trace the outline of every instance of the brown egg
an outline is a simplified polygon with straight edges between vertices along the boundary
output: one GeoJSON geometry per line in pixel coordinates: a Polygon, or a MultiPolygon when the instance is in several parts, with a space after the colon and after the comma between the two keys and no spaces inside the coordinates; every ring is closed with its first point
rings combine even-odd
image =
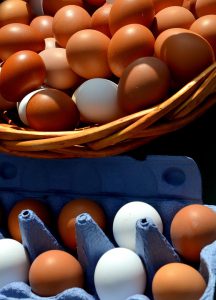
{"type": "Polygon", "coordinates": [[[72,70],[80,76],[84,78],[89,79],[99,77],[105,78],[110,76],[111,72],[108,63],[107,53],[110,40],[106,35],[98,31],[91,29],[86,29],[77,32],[71,36],[67,44],[66,49],[67,58],[72,70]]]}
{"type": "Polygon", "coordinates": [[[23,24],[19,23],[13,23],[3,26],[0,30],[0,58],[4,61],[12,54],[21,50],[29,50],[33,51],[38,52],[42,51],[45,47],[45,43],[43,38],[38,31],[28,25],[23,24]]]}
{"type": "Polygon", "coordinates": [[[46,49],[39,53],[46,67],[46,75],[45,84],[51,87],[58,89],[67,89],[71,88],[76,87],[81,80],[79,76],[75,73],[73,72],[68,63],[66,55],[66,50],[63,48],[48,48],[50,49],[46,49]]]}
{"type": "Polygon", "coordinates": [[[71,249],[75,249],[76,247],[76,242],[75,225],[76,217],[82,213],[88,213],[101,228],[104,229],[106,224],[106,218],[102,208],[95,202],[91,200],[87,199],[74,199],[66,204],[62,209],[60,212],[58,219],[58,230],[60,235],[63,242],[67,247],[71,249]]]}
{"type": "Polygon", "coordinates": [[[85,4],[86,3],[92,6],[92,8],[97,7],[99,7],[105,4],[106,2],[106,0],[85,0],[85,4]]]}
{"type": "Polygon", "coordinates": [[[38,16],[33,19],[30,24],[31,27],[35,29],[39,32],[40,32],[42,36],[45,40],[45,38],[53,37],[52,25],[53,21],[53,17],[43,15],[45,16],[38,16]]]}
{"type": "Polygon", "coordinates": [[[0,5],[0,27],[12,23],[18,23],[29,24],[32,16],[31,17],[30,7],[28,3],[24,1],[20,0],[6,0],[8,1],[3,1],[0,5]]]}
{"type": "Polygon", "coordinates": [[[81,266],[77,259],[70,254],[64,251],[58,250],[49,250],[39,255],[33,262],[30,268],[29,273],[29,281],[32,291],[36,294],[40,296],[45,297],[54,296],[63,291],[67,289],[76,287],[83,288],[84,282],[84,274],[81,266]]]}
{"type": "Polygon", "coordinates": [[[153,0],[154,7],[155,11],[155,14],[159,11],[167,7],[172,6],[182,6],[183,2],[183,0],[153,0]]]}
{"type": "Polygon", "coordinates": [[[127,66],[135,60],[141,57],[149,56],[153,55],[154,51],[154,44],[155,40],[153,35],[151,31],[146,27],[142,25],[138,24],[131,24],[124,26],[117,30],[111,39],[108,50],[108,60],[111,71],[117,76],[120,77],[127,66]]]}
{"type": "Polygon", "coordinates": [[[200,257],[200,252],[202,248],[216,240],[216,213],[208,207],[202,205],[194,204],[195,205],[190,205],[183,208],[177,212],[172,221],[170,231],[172,243],[175,248],[179,254],[189,261],[199,261],[200,257]],[[184,226],[181,225],[184,224],[184,226]]]}
{"type": "Polygon", "coordinates": [[[189,10],[195,15],[195,6],[196,0],[184,0],[182,6],[189,10]]]}
{"type": "Polygon", "coordinates": [[[199,34],[209,42],[213,49],[216,57],[216,15],[207,15],[199,18],[191,25],[190,30],[192,30],[194,32],[199,34]]]}
{"type": "Polygon", "coordinates": [[[214,53],[212,48],[208,42],[203,38],[199,35],[187,29],[175,28],[164,30],[158,37],[155,42],[155,55],[166,63],[171,73],[174,84],[178,88],[192,80],[198,75],[206,68],[214,62],[214,53]]]}
{"type": "Polygon", "coordinates": [[[200,273],[197,270],[190,266],[182,263],[170,263],[161,267],[156,273],[153,279],[152,285],[152,289],[154,300],[199,300],[204,292],[206,287],[206,284],[204,279],[200,273]]]}
{"type": "Polygon", "coordinates": [[[206,15],[212,14],[216,14],[216,1],[214,0],[196,0],[195,7],[195,12],[198,18],[199,17],[206,15]]]}
{"type": "Polygon", "coordinates": [[[46,15],[54,16],[57,12],[59,10],[64,7],[68,5],[72,5],[83,6],[83,0],[43,0],[43,10],[46,15]]]}
{"type": "Polygon", "coordinates": [[[77,125],[79,121],[79,113],[76,105],[68,95],[62,91],[55,89],[49,88],[42,90],[32,96],[27,104],[26,109],[26,117],[30,127],[36,130],[43,131],[57,131],[74,129],[77,125]]]}
{"type": "Polygon", "coordinates": [[[152,24],[151,29],[155,36],[158,36],[159,34],[167,29],[172,28],[182,28],[189,29],[191,25],[195,20],[195,18],[193,14],[187,9],[183,7],[179,6],[170,6],[159,11],[155,16],[152,24]]]}
{"type": "Polygon", "coordinates": [[[5,99],[9,101],[16,102],[21,100],[25,95],[34,90],[38,88],[43,84],[45,77],[46,73],[46,69],[42,59],[38,54],[32,51],[27,50],[23,50],[15,53],[10,56],[5,62],[2,67],[0,75],[0,92],[5,99]]]}
{"type": "Polygon", "coordinates": [[[112,5],[113,4],[105,3],[104,5],[100,7],[92,14],[91,21],[91,28],[99,31],[103,33],[109,37],[111,37],[111,35],[109,27],[109,16],[112,5]]]}
{"type": "MultiPolygon", "coordinates": [[[[12,102],[8,101],[0,94],[0,111],[9,110],[16,107],[16,102],[12,102]]],[[[0,74],[1,72],[1,66],[0,68],[0,74]]]]}
{"type": "Polygon", "coordinates": [[[69,39],[74,33],[83,29],[90,28],[91,24],[91,17],[86,10],[81,7],[74,5],[68,5],[58,10],[58,11],[55,15],[53,21],[53,30],[54,36],[56,40],[62,47],[66,47],[66,45],[69,39]]]}
{"type": "Polygon", "coordinates": [[[133,113],[143,109],[151,107],[163,101],[167,94],[170,82],[170,76],[169,71],[165,63],[157,58],[153,57],[144,57],[136,60],[132,63],[126,67],[120,79],[118,87],[118,99],[120,107],[127,113],[133,113]]]}
{"type": "Polygon", "coordinates": [[[123,26],[134,23],[138,23],[148,27],[149,26],[150,26],[153,20],[154,16],[154,9],[152,0],[115,0],[112,6],[110,13],[109,22],[110,30],[112,35],[120,28],[123,26]]]}
{"type": "Polygon", "coordinates": [[[17,202],[12,208],[9,214],[8,219],[8,228],[9,232],[13,239],[18,240],[20,243],[22,240],[19,225],[18,216],[22,211],[23,210],[29,209],[33,211],[46,225],[50,225],[51,223],[51,217],[50,212],[47,206],[42,202],[36,199],[27,198],[17,202]]]}

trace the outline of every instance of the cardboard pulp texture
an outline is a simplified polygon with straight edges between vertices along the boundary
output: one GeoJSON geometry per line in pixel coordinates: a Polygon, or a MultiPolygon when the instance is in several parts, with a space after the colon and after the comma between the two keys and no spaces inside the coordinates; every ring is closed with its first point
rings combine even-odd
{"type": "MultiPolygon", "coordinates": [[[[104,209],[107,217],[108,225],[108,230],[105,234],[88,214],[84,213],[76,218],[77,250],[78,258],[85,272],[87,289],[73,288],[66,290],[55,296],[46,298],[35,295],[27,283],[19,282],[10,283],[0,289],[0,300],[30,299],[45,300],[94,300],[98,299],[93,280],[95,267],[100,257],[108,250],[117,246],[112,236],[112,223],[115,215],[119,208],[130,201],[143,201],[153,206],[159,213],[162,219],[164,228],[163,234],[160,233],[150,219],[138,220],[136,230],[136,251],[145,265],[148,279],[145,295],[133,295],[126,300],[143,300],[152,299],[151,288],[151,281],[156,271],[165,263],[181,261],[171,244],[169,233],[170,224],[177,211],[186,205],[196,203],[204,205],[202,199],[202,185],[200,172],[196,164],[191,158],[175,156],[147,156],[143,162],[126,156],[89,159],[44,160],[9,156],[2,154],[0,158],[0,202],[7,215],[14,203],[28,197],[42,200],[50,206],[55,218],[65,203],[72,199],[84,197],[97,201],[104,209]]],[[[30,209],[19,215],[19,219],[23,243],[27,250],[31,261],[42,252],[53,249],[64,249],[57,233],[51,233],[37,216],[30,209]]],[[[207,283],[206,289],[200,300],[214,300],[216,273],[216,241],[202,249],[199,268],[207,283]]],[[[6,229],[2,227],[0,238],[9,237],[6,229]]],[[[216,211],[216,206],[209,207],[216,211]]]]}

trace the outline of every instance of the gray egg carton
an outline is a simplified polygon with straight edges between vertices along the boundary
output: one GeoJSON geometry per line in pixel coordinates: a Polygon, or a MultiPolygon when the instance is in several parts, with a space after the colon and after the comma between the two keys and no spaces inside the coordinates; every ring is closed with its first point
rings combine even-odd
{"type": "MultiPolygon", "coordinates": [[[[85,272],[86,290],[79,288],[72,288],[52,297],[41,297],[34,294],[29,285],[23,282],[13,282],[0,289],[0,300],[30,299],[41,300],[98,300],[93,280],[95,267],[100,257],[111,248],[117,247],[112,234],[112,223],[115,215],[119,208],[130,201],[143,201],[153,206],[160,213],[165,228],[162,235],[150,219],[137,221],[136,251],[145,264],[148,280],[145,295],[133,295],[126,300],[145,300],[152,299],[151,288],[151,281],[156,271],[163,265],[170,262],[181,261],[171,244],[169,230],[172,219],[178,210],[189,204],[195,203],[202,204],[202,185],[200,172],[196,164],[191,158],[175,156],[147,156],[145,160],[141,161],[125,156],[90,159],[74,159],[54,160],[36,159],[16,157],[0,154],[0,201],[7,215],[13,205],[21,199],[29,197],[39,199],[49,205],[55,219],[65,203],[74,198],[84,197],[95,200],[103,207],[107,217],[108,227],[106,235],[88,214],[82,214],[76,219],[77,251],[78,258],[85,272]]],[[[23,243],[27,250],[31,261],[42,252],[53,249],[65,249],[56,233],[49,230],[33,211],[27,210],[19,215],[19,219],[23,243]]],[[[200,300],[214,300],[216,273],[216,241],[204,248],[201,253],[201,263],[197,266],[207,283],[206,289],[200,300]]],[[[2,228],[0,238],[9,237],[6,229],[2,228]]],[[[209,207],[216,211],[216,206],[209,207]]]]}

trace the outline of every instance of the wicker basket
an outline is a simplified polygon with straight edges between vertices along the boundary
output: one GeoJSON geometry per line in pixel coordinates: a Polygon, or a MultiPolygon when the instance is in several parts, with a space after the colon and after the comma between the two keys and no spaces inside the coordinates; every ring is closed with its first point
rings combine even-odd
{"type": "Polygon", "coordinates": [[[186,85],[180,90],[162,103],[152,108],[135,113],[106,124],[98,126],[86,127],[72,131],[50,132],[41,132],[19,127],[10,120],[5,123],[7,112],[2,113],[0,128],[0,152],[5,152],[13,155],[37,158],[61,158],[84,157],[98,157],[116,155],[136,148],[149,142],[158,137],[179,129],[198,118],[216,103],[216,67],[216,63],[214,63],[193,80],[186,85]]]}

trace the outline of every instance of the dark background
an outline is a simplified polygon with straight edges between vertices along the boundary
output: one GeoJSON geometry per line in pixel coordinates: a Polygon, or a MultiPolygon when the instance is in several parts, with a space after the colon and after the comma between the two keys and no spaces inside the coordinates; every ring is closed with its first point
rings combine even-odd
{"type": "Polygon", "coordinates": [[[156,154],[161,155],[181,155],[190,157],[195,160],[201,172],[203,188],[203,201],[207,204],[216,204],[216,176],[215,172],[216,168],[216,145],[215,141],[216,137],[215,130],[216,126],[216,107],[213,107],[197,120],[182,129],[166,135],[157,139],[149,144],[128,153],[129,155],[138,159],[144,159],[146,155],[150,154],[152,155],[156,154]]]}

